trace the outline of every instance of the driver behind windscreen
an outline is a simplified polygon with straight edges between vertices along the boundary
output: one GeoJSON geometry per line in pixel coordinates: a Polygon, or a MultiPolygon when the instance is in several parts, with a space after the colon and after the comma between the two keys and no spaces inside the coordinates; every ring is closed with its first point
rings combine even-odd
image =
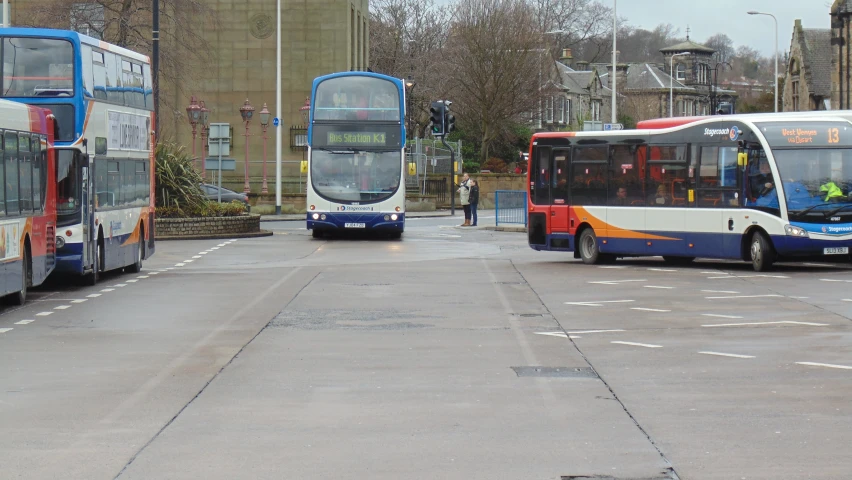
{"type": "Polygon", "coordinates": [[[770,194],[774,189],[774,180],[767,160],[763,158],[759,160],[759,173],[755,175],[751,178],[751,186],[750,184],[752,195],[756,198],[763,197],[770,194]]]}

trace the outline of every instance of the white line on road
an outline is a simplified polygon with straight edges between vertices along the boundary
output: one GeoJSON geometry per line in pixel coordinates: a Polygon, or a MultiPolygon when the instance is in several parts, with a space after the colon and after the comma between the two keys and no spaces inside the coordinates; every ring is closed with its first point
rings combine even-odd
{"type": "Polygon", "coordinates": [[[92,298],[96,298],[102,295],[100,294],[89,294],[91,295],[87,295],[87,297],[92,298]]]}
{"type": "Polygon", "coordinates": [[[111,292],[115,290],[116,289],[107,288],[106,289],[102,289],[101,292],[111,292]]]}
{"type": "Polygon", "coordinates": [[[791,277],[780,275],[774,275],[758,274],[756,275],[735,275],[737,276],[730,275],[720,276],[706,277],[709,279],[730,279],[735,278],[739,279],[744,278],[771,278],[784,279],[788,279],[791,277]]]}
{"type": "Polygon", "coordinates": [[[713,314],[700,314],[703,316],[719,318],[736,319],[741,319],[744,317],[740,316],[733,315],[713,314]]]}
{"type": "Polygon", "coordinates": [[[71,307],[70,305],[61,305],[53,308],[55,309],[53,310],[62,310],[67,309],[71,307]]]}
{"type": "Polygon", "coordinates": [[[610,343],[616,344],[620,344],[633,346],[637,346],[649,348],[662,348],[662,346],[658,345],[646,344],[630,342],[622,341],[613,341],[610,343]]]}
{"type": "Polygon", "coordinates": [[[611,330],[592,330],[580,331],[566,332],[569,334],[581,334],[598,333],[619,332],[623,332],[626,330],[618,329],[613,329],[611,330]]]}
{"type": "Polygon", "coordinates": [[[655,286],[647,285],[643,287],[645,288],[658,289],[674,289],[674,287],[666,286],[655,286]]]}
{"type": "Polygon", "coordinates": [[[609,301],[605,301],[583,302],[563,302],[567,305],[586,306],[595,307],[599,307],[604,306],[601,304],[608,303],[627,303],[635,301],[633,300],[613,300],[609,301]]]}
{"type": "Polygon", "coordinates": [[[37,316],[48,316],[54,313],[55,312],[40,312],[35,315],[37,316]]]}
{"type": "Polygon", "coordinates": [[[2,334],[10,331],[14,329],[12,328],[0,328],[0,334],[2,334]]]}
{"type": "Polygon", "coordinates": [[[788,324],[793,325],[816,326],[829,326],[829,324],[813,323],[809,322],[787,321],[777,321],[773,322],[758,322],[738,323],[722,324],[702,325],[702,327],[718,327],[741,326],[749,326],[772,325],[788,324]]]}
{"type": "Polygon", "coordinates": [[[223,247],[227,245],[227,243],[221,243],[223,244],[218,244],[218,247],[223,247]]]}
{"type": "Polygon", "coordinates": [[[737,291],[721,290],[701,290],[701,292],[710,293],[721,293],[732,294],[736,294],[741,293],[737,291]]]}
{"type": "Polygon", "coordinates": [[[702,271],[701,274],[720,274],[720,272],[716,271],[702,271]]]}
{"type": "Polygon", "coordinates": [[[199,256],[200,255],[202,256],[207,254],[211,252],[208,251],[201,251],[203,252],[199,252],[199,256]]]}
{"type": "Polygon", "coordinates": [[[221,247],[216,246],[218,247],[213,247],[209,250],[213,251],[211,250],[217,250],[221,247]]]}
{"type": "Polygon", "coordinates": [[[848,283],[852,283],[852,280],[832,279],[820,279],[820,281],[827,282],[835,282],[848,283]]]}
{"type": "Polygon", "coordinates": [[[783,296],[779,294],[761,294],[759,295],[742,295],[720,296],[714,296],[704,297],[707,299],[726,299],[747,298],[760,298],[779,297],[783,296]]]}
{"type": "Polygon", "coordinates": [[[78,304],[86,302],[89,299],[74,299],[76,300],[71,300],[71,303],[74,303],[78,304]]]}
{"type": "Polygon", "coordinates": [[[838,365],[820,363],[810,362],[796,362],[796,364],[810,366],[815,366],[840,369],[852,370],[852,366],[838,365]]]}
{"type": "Polygon", "coordinates": [[[623,269],[627,267],[622,266],[600,266],[597,268],[606,269],[623,269]]]}
{"type": "Polygon", "coordinates": [[[23,320],[16,322],[15,323],[15,324],[20,325],[26,325],[34,322],[36,320],[27,319],[29,320],[23,320]]]}
{"type": "Polygon", "coordinates": [[[196,255],[191,258],[196,259],[204,258],[200,255],[196,255]]]}
{"type": "Polygon", "coordinates": [[[129,279],[125,281],[128,283],[136,283],[139,281],[135,279],[129,279]]]}
{"type": "Polygon", "coordinates": [[[572,335],[567,335],[566,333],[562,332],[535,332],[535,334],[540,335],[551,336],[563,338],[567,338],[576,339],[581,338],[583,337],[572,335]]]}
{"type": "Polygon", "coordinates": [[[647,311],[652,312],[671,312],[671,310],[659,309],[650,308],[636,307],[632,307],[631,310],[647,311]]]}
{"type": "Polygon", "coordinates": [[[145,275],[141,275],[136,277],[139,279],[145,279],[150,277],[146,275],[145,275]]]}
{"type": "Polygon", "coordinates": [[[628,280],[617,280],[595,281],[590,281],[586,283],[593,284],[601,284],[614,285],[622,283],[633,282],[643,282],[648,281],[645,279],[632,279],[628,280]]]}
{"type": "Polygon", "coordinates": [[[676,272],[679,270],[673,269],[655,268],[648,268],[649,271],[669,272],[676,272]]]}
{"type": "Polygon", "coordinates": [[[154,272],[150,272],[147,274],[152,275],[157,275],[161,272],[156,272],[156,271],[154,272]]]}
{"type": "Polygon", "coordinates": [[[184,260],[183,263],[191,263],[195,260],[190,259],[186,259],[188,260],[184,260]]]}
{"type": "Polygon", "coordinates": [[[121,288],[128,286],[125,284],[120,283],[120,284],[113,285],[112,287],[123,287],[121,288]]]}
{"type": "Polygon", "coordinates": [[[185,263],[179,263],[175,264],[176,267],[180,267],[185,266],[185,263]]]}
{"type": "Polygon", "coordinates": [[[754,356],[746,355],[732,354],[716,352],[706,351],[700,351],[699,354],[701,354],[719,356],[737,358],[741,358],[746,359],[751,358],[755,358],[754,356]]]}

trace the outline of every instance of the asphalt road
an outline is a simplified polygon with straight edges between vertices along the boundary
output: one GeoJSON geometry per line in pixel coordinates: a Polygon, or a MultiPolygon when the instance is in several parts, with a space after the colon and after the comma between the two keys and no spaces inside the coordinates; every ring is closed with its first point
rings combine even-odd
{"type": "MultiPolygon", "coordinates": [[[[160,242],[141,274],[111,274],[95,288],[55,280],[36,290],[25,307],[0,309],[0,478],[125,479],[569,479],[576,478],[657,479],[848,479],[852,470],[852,292],[852,268],[815,264],[785,264],[766,274],[756,274],[744,263],[701,261],[687,267],[672,267],[656,258],[585,267],[570,254],[530,251],[524,234],[458,227],[459,217],[408,219],[404,239],[312,239],[303,222],[263,222],[275,235],[256,239],[160,242]]],[[[494,218],[484,211],[479,224],[493,226],[494,218]]]]}

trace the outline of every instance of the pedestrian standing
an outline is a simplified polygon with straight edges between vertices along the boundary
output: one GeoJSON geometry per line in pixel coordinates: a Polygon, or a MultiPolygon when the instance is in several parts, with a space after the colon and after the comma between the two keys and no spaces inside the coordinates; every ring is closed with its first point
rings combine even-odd
{"type": "Polygon", "coordinates": [[[464,223],[459,226],[465,227],[471,225],[471,214],[469,198],[470,194],[470,181],[469,174],[465,173],[457,191],[460,195],[461,203],[463,207],[465,219],[464,223]]]}
{"type": "Polygon", "coordinates": [[[469,198],[471,214],[472,221],[471,226],[477,226],[477,210],[480,190],[477,181],[471,178],[470,183],[470,194],[469,198]]]}

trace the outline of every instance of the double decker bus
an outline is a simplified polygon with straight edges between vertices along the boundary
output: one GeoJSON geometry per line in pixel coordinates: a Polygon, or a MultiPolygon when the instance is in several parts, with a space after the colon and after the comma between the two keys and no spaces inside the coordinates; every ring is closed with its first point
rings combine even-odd
{"type": "Polygon", "coordinates": [[[26,300],[28,287],[41,285],[56,266],[56,251],[55,160],[53,146],[54,119],[48,110],[0,99],[0,273],[0,295],[6,295],[11,304],[22,305],[26,300]]]}
{"type": "Polygon", "coordinates": [[[571,251],[585,263],[592,264],[632,256],[661,256],[669,263],[687,263],[698,257],[750,261],[757,272],[769,269],[777,260],[814,259],[849,262],[852,237],[852,123],[847,115],[815,113],[734,115],[648,121],[644,129],[607,132],[538,133],[532,137],[529,176],[529,245],[536,250],[571,251]]]}
{"type": "Polygon", "coordinates": [[[341,233],[370,230],[385,233],[394,238],[401,238],[405,223],[405,186],[403,174],[405,139],[405,89],[401,79],[368,72],[343,72],[317,77],[312,84],[307,160],[303,163],[302,170],[307,173],[307,227],[316,239],[325,233],[341,233]]]}
{"type": "Polygon", "coordinates": [[[154,253],[154,214],[153,101],[149,57],[72,31],[22,28],[7,28],[0,31],[0,55],[3,61],[2,98],[49,109],[56,118],[57,220],[57,271],[87,276],[94,285],[101,272],[122,268],[133,272],[141,270],[142,261],[154,253]]]}

